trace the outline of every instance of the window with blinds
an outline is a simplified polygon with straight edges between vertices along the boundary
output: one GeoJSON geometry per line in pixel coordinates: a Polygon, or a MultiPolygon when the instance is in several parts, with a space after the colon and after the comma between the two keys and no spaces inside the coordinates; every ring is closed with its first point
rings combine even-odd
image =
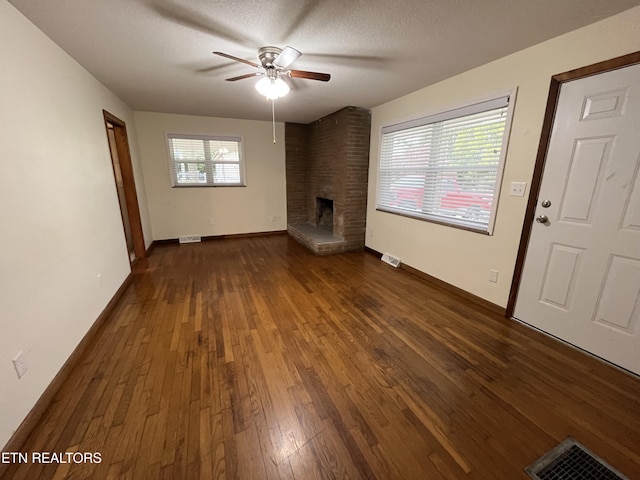
{"type": "Polygon", "coordinates": [[[496,99],[382,128],[378,183],[377,209],[490,234],[492,230],[506,149],[512,107],[509,95],[496,99]]]}
{"type": "Polygon", "coordinates": [[[242,152],[242,143],[240,137],[224,137],[178,134],[167,134],[170,163],[170,172],[173,187],[188,186],[245,186],[244,164],[242,152]]]}

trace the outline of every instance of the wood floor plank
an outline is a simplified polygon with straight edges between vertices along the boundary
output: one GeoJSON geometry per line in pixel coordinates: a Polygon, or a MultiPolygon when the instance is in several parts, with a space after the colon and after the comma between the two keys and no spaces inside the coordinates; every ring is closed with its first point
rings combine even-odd
{"type": "Polygon", "coordinates": [[[76,368],[61,387],[22,449],[26,452],[100,452],[102,463],[33,463],[9,465],[1,479],[231,479],[525,479],[524,468],[569,435],[577,439],[630,478],[640,478],[640,380],[511,320],[501,318],[409,273],[389,267],[371,254],[359,252],[323,257],[314,255],[284,235],[219,240],[187,245],[160,244],[149,258],[137,262],[131,284],[76,368]]]}

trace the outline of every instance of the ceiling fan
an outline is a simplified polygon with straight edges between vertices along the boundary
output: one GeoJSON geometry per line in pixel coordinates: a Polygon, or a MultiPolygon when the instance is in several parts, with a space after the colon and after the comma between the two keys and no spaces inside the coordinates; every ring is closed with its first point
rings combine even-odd
{"type": "Polygon", "coordinates": [[[315,80],[327,82],[330,78],[330,74],[298,70],[287,69],[295,60],[301,56],[301,52],[289,46],[282,49],[272,46],[266,46],[258,49],[258,56],[260,64],[225,53],[216,51],[212,53],[226,58],[249,65],[259,70],[258,71],[226,79],[228,81],[234,81],[259,76],[263,77],[256,85],[257,90],[271,100],[281,97],[287,94],[289,90],[287,83],[282,80],[282,76],[315,80]]]}

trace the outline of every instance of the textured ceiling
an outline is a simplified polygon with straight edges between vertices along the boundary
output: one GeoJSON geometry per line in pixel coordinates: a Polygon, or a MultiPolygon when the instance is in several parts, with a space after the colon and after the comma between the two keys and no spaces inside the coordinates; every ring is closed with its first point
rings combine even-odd
{"type": "Polygon", "coordinates": [[[285,0],[9,0],[13,5],[105,85],[135,110],[263,120],[270,119],[271,107],[254,89],[255,78],[226,83],[225,78],[252,72],[252,67],[213,55],[211,51],[220,51],[257,62],[257,49],[264,45],[291,46],[304,53],[290,68],[330,73],[332,77],[329,83],[291,78],[292,93],[276,102],[276,116],[279,121],[307,123],[348,105],[370,108],[456,74],[640,4],[640,0],[285,0]]]}

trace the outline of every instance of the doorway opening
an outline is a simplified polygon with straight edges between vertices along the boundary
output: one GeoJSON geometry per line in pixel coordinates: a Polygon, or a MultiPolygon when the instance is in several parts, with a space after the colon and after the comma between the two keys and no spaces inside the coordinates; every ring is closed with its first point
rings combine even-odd
{"type": "Polygon", "coordinates": [[[640,252],[639,246],[640,206],[640,142],[634,129],[640,119],[640,108],[630,100],[640,93],[640,51],[629,55],[554,76],[552,80],[527,210],[507,312],[513,318],[640,376],[640,334],[638,330],[640,298],[640,252]]]}
{"type": "Polygon", "coordinates": [[[134,176],[125,122],[108,112],[103,110],[114,175],[127,247],[130,263],[140,258],[144,258],[146,254],[134,176]]]}

